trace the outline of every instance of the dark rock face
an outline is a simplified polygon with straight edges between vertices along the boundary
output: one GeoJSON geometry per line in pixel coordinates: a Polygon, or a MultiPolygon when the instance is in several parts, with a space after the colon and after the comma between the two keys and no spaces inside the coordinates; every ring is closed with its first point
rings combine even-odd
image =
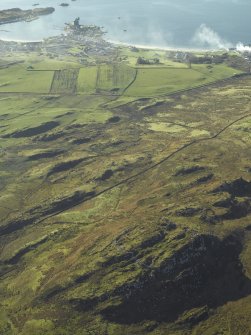
{"type": "MultiPolygon", "coordinates": [[[[134,248],[129,250],[126,252],[119,255],[112,256],[102,263],[102,267],[107,268],[108,266],[115,265],[121,263],[126,264],[130,264],[139,259],[142,258],[143,254],[146,254],[146,249],[151,250],[150,248],[154,247],[155,246],[164,240],[166,235],[168,232],[168,230],[164,228],[156,232],[143,241],[134,248]]],[[[116,241],[116,245],[120,242],[116,241]]]]}
{"type": "Polygon", "coordinates": [[[79,164],[83,162],[85,160],[83,159],[77,159],[79,160],[74,160],[66,162],[63,162],[56,165],[51,169],[47,175],[47,177],[48,177],[54,174],[61,172],[67,171],[74,168],[75,167],[79,164]]]}
{"type": "Polygon", "coordinates": [[[213,205],[216,207],[220,207],[228,209],[226,213],[222,215],[217,217],[218,221],[221,220],[233,220],[242,218],[247,216],[251,211],[251,202],[249,198],[251,197],[251,182],[246,181],[242,178],[233,181],[229,183],[225,183],[221,185],[212,192],[217,193],[225,192],[229,193],[230,197],[226,199],[218,201],[213,205]]]}
{"type": "Polygon", "coordinates": [[[36,248],[44,243],[48,240],[48,237],[46,237],[41,240],[37,242],[27,246],[22,249],[10,259],[7,261],[6,262],[7,264],[11,264],[13,265],[18,263],[18,262],[22,257],[23,256],[30,251],[36,248]]]}
{"type": "Polygon", "coordinates": [[[182,209],[181,209],[177,211],[176,210],[176,214],[177,216],[186,217],[191,217],[197,214],[201,211],[201,208],[195,208],[190,207],[182,209]]]}
{"type": "MultiPolygon", "coordinates": [[[[251,293],[251,282],[243,273],[243,268],[238,256],[242,250],[242,243],[239,234],[233,234],[221,241],[216,237],[208,235],[197,236],[194,240],[183,247],[170,258],[165,260],[160,267],[142,275],[137,281],[121,288],[113,293],[123,299],[121,304],[104,308],[101,314],[110,321],[125,324],[142,322],[144,320],[153,320],[159,322],[168,322],[176,320],[181,314],[188,310],[205,306],[210,308],[219,306],[229,301],[236,300],[251,293]]],[[[205,311],[197,316],[188,322],[198,322],[208,316],[205,311]]]]}
{"type": "Polygon", "coordinates": [[[175,173],[175,176],[183,176],[191,174],[197,172],[204,171],[205,169],[204,167],[198,166],[192,166],[194,167],[184,168],[183,168],[179,170],[175,173]]]}
{"type": "Polygon", "coordinates": [[[162,219],[161,217],[159,224],[160,222],[160,226],[165,230],[163,231],[172,231],[176,229],[177,227],[177,225],[175,223],[164,217],[162,219]]]}
{"type": "Polygon", "coordinates": [[[236,197],[251,197],[251,182],[244,180],[246,179],[240,178],[229,183],[225,183],[221,185],[213,191],[213,193],[226,192],[230,194],[231,196],[236,197]]]}
{"type": "Polygon", "coordinates": [[[114,173],[113,171],[109,169],[110,170],[106,170],[100,178],[97,179],[103,181],[110,179],[113,175],[114,173]]]}
{"type": "Polygon", "coordinates": [[[206,211],[205,209],[200,217],[200,218],[203,223],[211,224],[215,224],[220,222],[224,219],[223,218],[221,214],[220,216],[215,214],[214,210],[210,209],[207,209],[206,211]]]}
{"type": "Polygon", "coordinates": [[[80,138],[75,140],[71,143],[79,145],[82,144],[89,143],[91,140],[91,138],[80,138]]]}
{"type": "Polygon", "coordinates": [[[43,204],[36,207],[31,208],[28,212],[24,214],[24,218],[18,218],[15,220],[8,222],[4,225],[0,225],[0,236],[3,236],[24,228],[25,227],[30,225],[35,224],[39,221],[43,220],[46,217],[54,215],[71,208],[96,196],[94,191],[88,192],[78,191],[73,194],[69,196],[63,198],[57,199],[52,202],[48,204],[43,204]]]}
{"type": "Polygon", "coordinates": [[[41,209],[42,215],[52,215],[56,213],[60,213],[60,212],[73,207],[95,196],[95,192],[94,191],[88,192],[78,191],[73,194],[73,195],[59,199],[53,202],[46,208],[34,208],[32,212],[31,210],[32,215],[34,213],[39,213],[41,209]]]}
{"type": "Polygon", "coordinates": [[[110,120],[109,118],[107,122],[110,123],[116,123],[120,122],[121,119],[119,118],[121,117],[115,116],[113,117],[110,118],[110,120]]]}
{"type": "Polygon", "coordinates": [[[233,199],[234,198],[230,197],[229,198],[221,200],[218,201],[213,204],[214,207],[216,207],[229,208],[231,205],[233,201],[233,199]]]}
{"type": "Polygon", "coordinates": [[[204,211],[200,217],[201,221],[205,223],[211,224],[215,224],[224,220],[237,220],[242,218],[248,216],[251,211],[251,205],[250,200],[246,199],[242,200],[244,201],[234,198],[230,198],[232,199],[228,199],[221,201],[220,201],[214,204],[215,207],[219,207],[226,208],[226,212],[223,214],[219,215],[215,214],[214,210],[213,209],[204,211]]]}
{"type": "Polygon", "coordinates": [[[249,214],[251,210],[251,206],[250,201],[246,200],[242,201],[239,201],[233,200],[229,207],[229,208],[228,212],[224,215],[223,214],[223,219],[230,220],[241,219],[239,218],[245,217],[249,214]]]}
{"type": "Polygon", "coordinates": [[[202,321],[206,320],[207,319],[209,315],[209,311],[207,306],[204,306],[200,308],[196,308],[184,313],[177,323],[182,325],[183,324],[191,326],[194,326],[202,321]]]}
{"type": "Polygon", "coordinates": [[[64,136],[65,134],[64,132],[60,131],[59,132],[51,134],[45,134],[41,136],[34,138],[35,142],[37,139],[37,141],[48,142],[56,140],[64,136]]]}
{"type": "Polygon", "coordinates": [[[36,160],[43,159],[52,158],[62,154],[66,152],[63,150],[56,150],[54,151],[48,151],[32,155],[28,157],[29,162],[30,161],[34,161],[36,160]]]}
{"type": "Polygon", "coordinates": [[[30,137],[44,133],[53,129],[59,126],[60,124],[60,123],[55,121],[51,121],[43,124],[36,127],[33,127],[18,131],[15,132],[11,134],[4,135],[3,138],[15,138],[30,137]]]}
{"type": "Polygon", "coordinates": [[[17,230],[23,229],[22,228],[27,226],[33,224],[33,218],[27,218],[25,219],[17,219],[13,221],[7,223],[6,225],[0,226],[0,236],[6,235],[11,233],[17,230]]]}
{"type": "Polygon", "coordinates": [[[197,179],[195,183],[198,184],[202,184],[212,180],[212,179],[214,176],[213,174],[209,174],[207,175],[202,177],[198,179],[197,179]]]}

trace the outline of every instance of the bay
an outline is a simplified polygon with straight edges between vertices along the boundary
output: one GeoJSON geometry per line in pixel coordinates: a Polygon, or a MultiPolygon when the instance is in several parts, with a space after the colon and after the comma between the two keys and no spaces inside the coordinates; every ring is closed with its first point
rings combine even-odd
{"type": "MultiPolygon", "coordinates": [[[[227,48],[235,45],[239,42],[246,44],[251,43],[251,22],[250,18],[251,0],[171,0],[90,0],[62,1],[69,3],[69,7],[60,7],[60,1],[50,0],[38,0],[40,7],[47,7],[51,6],[55,8],[55,12],[50,15],[41,17],[37,20],[29,22],[20,22],[0,26],[0,39],[27,41],[37,41],[47,37],[64,33],[64,23],[73,21],[76,17],[80,17],[80,24],[93,24],[102,26],[107,33],[107,39],[118,42],[140,45],[181,48],[227,48]]],[[[1,0],[0,10],[17,7],[24,9],[31,9],[36,0],[1,0]]]]}

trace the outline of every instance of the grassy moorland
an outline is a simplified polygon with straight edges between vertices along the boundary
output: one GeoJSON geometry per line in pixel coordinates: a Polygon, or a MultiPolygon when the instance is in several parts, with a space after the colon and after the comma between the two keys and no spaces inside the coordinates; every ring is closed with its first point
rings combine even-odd
{"type": "Polygon", "coordinates": [[[115,60],[85,66],[69,58],[60,61],[34,55],[25,58],[23,63],[8,65],[9,59],[3,57],[0,72],[0,248],[0,334],[9,335],[125,335],[217,335],[251,335],[251,237],[250,233],[251,191],[250,131],[251,127],[251,78],[249,74],[238,76],[243,70],[230,67],[229,61],[219,64],[188,64],[167,58],[162,51],[138,50],[136,54],[129,49],[120,47],[114,56],[115,60]],[[136,61],[138,56],[152,59],[158,53],[160,65],[139,65],[136,61]]]}

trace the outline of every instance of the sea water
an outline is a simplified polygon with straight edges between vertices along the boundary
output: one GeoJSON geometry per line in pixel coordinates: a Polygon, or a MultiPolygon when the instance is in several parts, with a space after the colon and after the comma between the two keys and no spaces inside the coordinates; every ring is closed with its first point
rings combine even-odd
{"type": "Polygon", "coordinates": [[[28,41],[37,41],[47,37],[64,33],[64,23],[73,21],[76,17],[80,17],[80,24],[93,24],[102,26],[107,33],[107,39],[117,42],[128,43],[134,45],[142,45],[164,47],[203,48],[226,48],[235,46],[239,42],[246,44],[251,43],[251,0],[245,0],[138,0],[56,0],[0,0],[0,10],[17,7],[24,9],[35,8],[34,4],[39,2],[39,7],[47,7],[51,6],[55,8],[55,13],[46,16],[42,16],[37,20],[29,22],[21,22],[4,25],[0,25],[0,39],[28,41]],[[68,7],[59,6],[61,2],[69,3],[68,7]]]}

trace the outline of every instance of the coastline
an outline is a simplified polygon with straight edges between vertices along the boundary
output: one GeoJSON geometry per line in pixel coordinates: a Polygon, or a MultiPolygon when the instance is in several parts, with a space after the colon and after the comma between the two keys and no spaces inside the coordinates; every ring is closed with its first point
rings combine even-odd
{"type": "Polygon", "coordinates": [[[4,38],[0,38],[0,42],[5,42],[20,43],[43,43],[44,40],[24,40],[12,39],[4,38]]]}
{"type": "MultiPolygon", "coordinates": [[[[40,15],[45,15],[53,13],[56,10],[52,7],[45,8],[38,8],[30,10],[22,10],[18,8],[12,8],[8,10],[4,10],[0,11],[0,25],[22,22],[28,22],[38,19],[40,15]],[[7,21],[4,15],[8,15],[11,13],[17,13],[20,17],[14,16],[7,21]],[[2,13],[3,17],[1,20],[1,14],[2,13]]],[[[103,37],[104,41],[109,43],[116,47],[135,47],[139,49],[166,51],[194,52],[210,52],[229,51],[229,49],[223,48],[206,48],[201,47],[171,46],[166,46],[147,44],[143,44],[124,42],[119,41],[115,39],[103,37]]],[[[53,34],[47,37],[35,40],[23,39],[19,39],[4,37],[0,37],[0,41],[6,42],[21,43],[44,43],[48,39],[52,38],[54,39],[59,38],[65,35],[61,31],[61,34],[53,34]]],[[[99,27],[94,25],[93,27],[99,27]]],[[[64,29],[62,26],[62,31],[64,29]]]]}
{"type": "MultiPolygon", "coordinates": [[[[168,51],[195,52],[216,52],[223,51],[226,49],[214,49],[198,48],[192,47],[194,48],[169,46],[170,47],[164,46],[151,45],[143,44],[136,44],[118,41],[104,38],[104,41],[109,43],[115,47],[126,47],[131,48],[135,47],[142,50],[145,49],[149,50],[164,51],[168,51]]],[[[26,40],[16,39],[0,38],[0,42],[15,43],[25,44],[28,43],[30,44],[45,43],[46,40],[52,38],[59,38],[63,36],[67,36],[67,34],[62,34],[58,35],[53,35],[43,39],[39,40],[26,40]]]]}
{"type": "MultiPolygon", "coordinates": [[[[31,45],[29,46],[41,44],[42,45],[49,44],[52,39],[55,42],[63,40],[69,42],[69,37],[73,37],[73,38],[77,44],[78,40],[82,39],[83,41],[91,35],[92,42],[97,42],[100,37],[103,42],[110,45],[111,47],[116,48],[122,47],[129,48],[136,48],[142,50],[150,50],[171,52],[192,53],[208,53],[227,52],[231,49],[223,48],[211,48],[191,46],[163,46],[159,45],[134,43],[124,42],[108,37],[102,27],[95,25],[84,25],[80,26],[84,30],[73,30],[76,29],[73,23],[65,23],[65,27],[60,28],[61,32],[53,34],[53,33],[49,36],[43,38],[33,39],[11,38],[7,36],[3,37],[0,36],[0,40],[3,44],[4,42],[22,45],[22,47],[25,47],[25,43],[31,45]],[[101,35],[97,36],[97,27],[101,35]],[[87,34],[85,29],[87,28],[87,34]]],[[[4,12],[10,12],[17,11],[18,13],[35,12],[45,12],[39,15],[44,15],[46,11],[50,11],[51,14],[55,9],[52,7],[45,8],[39,8],[31,10],[23,11],[17,8],[13,8],[9,10],[0,11],[0,14],[4,12]]],[[[16,23],[19,21],[30,23],[23,17],[9,23],[16,23]]],[[[0,25],[3,24],[0,16],[0,25]]],[[[37,19],[38,17],[33,18],[37,19]]]]}
{"type": "MultiPolygon", "coordinates": [[[[216,52],[226,50],[224,49],[215,49],[194,47],[172,46],[168,46],[140,44],[136,44],[127,42],[123,42],[109,38],[103,37],[103,40],[111,44],[115,47],[135,47],[139,49],[155,50],[164,51],[170,51],[193,52],[216,52]]],[[[30,21],[37,20],[40,15],[44,15],[53,13],[55,9],[52,6],[47,8],[38,8],[30,10],[21,10],[18,8],[12,8],[8,10],[4,10],[0,11],[0,14],[16,12],[20,14],[20,17],[14,17],[9,19],[9,21],[5,21],[5,18],[0,19],[0,25],[16,23],[21,22],[25,22],[29,23],[30,21]],[[32,20],[27,21],[27,18],[30,19],[32,18],[32,20]]],[[[31,39],[32,40],[26,39],[19,39],[4,37],[0,37],[0,41],[4,42],[19,43],[30,43],[28,44],[37,43],[45,43],[47,39],[54,38],[52,39],[60,38],[68,34],[59,33],[61,34],[53,34],[47,37],[35,40],[31,39]]],[[[94,25],[95,28],[99,26],[94,25]]],[[[62,26],[62,31],[64,29],[62,26]]]]}
{"type": "Polygon", "coordinates": [[[114,40],[108,39],[107,42],[117,46],[131,47],[135,47],[141,49],[155,50],[164,51],[173,51],[192,52],[213,52],[222,51],[226,49],[214,49],[194,48],[169,46],[170,47],[162,46],[158,46],[142,44],[135,44],[123,42],[121,42],[114,40]]]}

